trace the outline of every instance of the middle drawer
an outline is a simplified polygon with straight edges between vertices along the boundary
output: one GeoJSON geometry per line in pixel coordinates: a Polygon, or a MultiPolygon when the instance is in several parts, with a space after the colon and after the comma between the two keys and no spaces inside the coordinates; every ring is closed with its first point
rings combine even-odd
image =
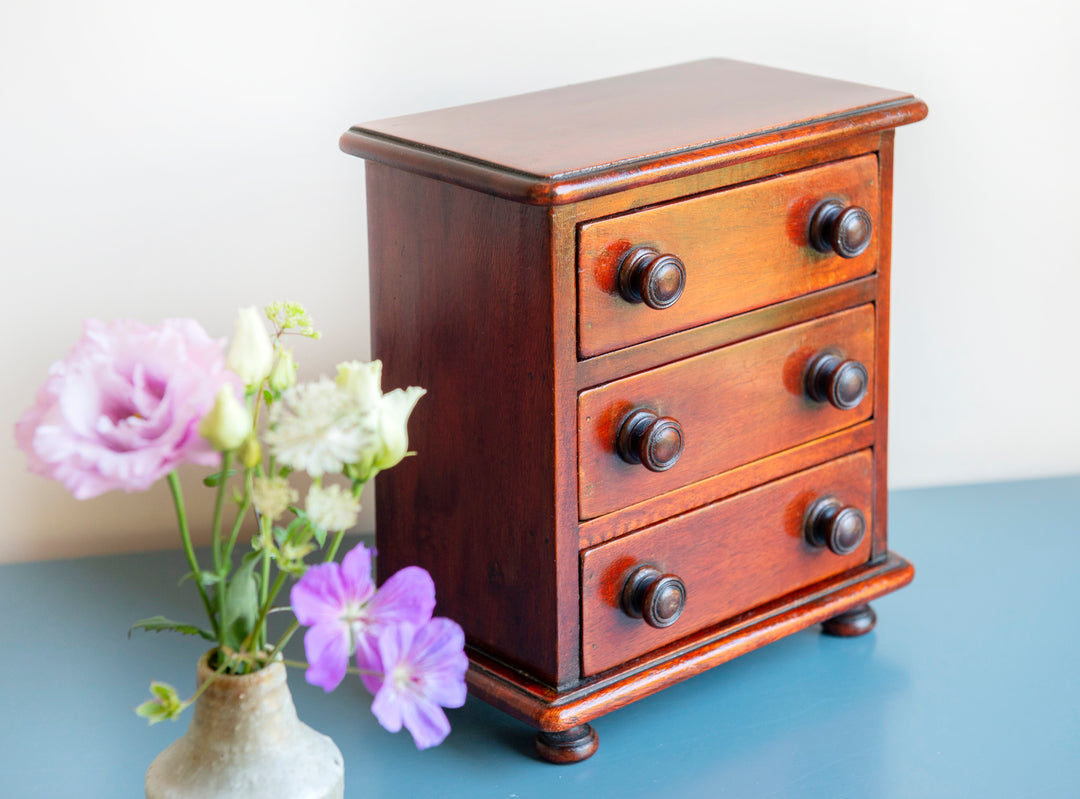
{"type": "Polygon", "coordinates": [[[867,304],[699,355],[581,392],[578,403],[579,462],[579,518],[594,518],[863,421],[873,414],[875,306],[867,304]]]}

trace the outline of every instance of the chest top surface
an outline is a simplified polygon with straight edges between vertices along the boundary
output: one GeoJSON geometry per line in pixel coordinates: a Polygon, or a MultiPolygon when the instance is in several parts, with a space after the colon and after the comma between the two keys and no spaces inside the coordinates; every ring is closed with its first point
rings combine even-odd
{"type": "Polygon", "coordinates": [[[806,145],[825,138],[894,127],[924,118],[927,107],[911,94],[724,59],[710,59],[501,99],[377,121],[353,127],[341,138],[342,149],[352,154],[505,197],[536,204],[562,204],[662,179],[684,175],[766,153],[806,145]]]}

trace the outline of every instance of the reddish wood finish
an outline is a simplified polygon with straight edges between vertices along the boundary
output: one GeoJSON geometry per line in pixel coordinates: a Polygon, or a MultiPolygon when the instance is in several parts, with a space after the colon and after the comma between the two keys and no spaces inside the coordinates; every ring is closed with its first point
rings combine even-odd
{"type": "Polygon", "coordinates": [[[368,123],[351,129],[342,137],[341,146],[346,152],[518,201],[548,205],[567,203],[842,138],[917,121],[926,115],[926,105],[908,94],[718,58],[482,103],[368,123]]]}
{"type": "Polygon", "coordinates": [[[598,736],[590,724],[581,724],[564,731],[550,732],[541,731],[536,734],[535,749],[543,759],[556,764],[567,764],[579,762],[593,756],[598,746],[598,736]]]}
{"type": "Polygon", "coordinates": [[[579,403],[580,516],[586,520],[852,425],[869,418],[874,410],[869,397],[852,410],[843,410],[807,398],[804,386],[806,367],[814,356],[827,349],[835,349],[864,364],[872,376],[874,369],[874,308],[865,305],[639,374],[581,393],[579,403]],[[619,432],[629,413],[638,407],[678,421],[683,431],[682,455],[675,467],[659,473],[625,461],[615,453],[619,432]]]}
{"type": "Polygon", "coordinates": [[[564,730],[588,722],[748,652],[864,604],[909,584],[915,575],[913,566],[892,552],[885,559],[868,564],[687,637],[605,673],[583,680],[573,689],[556,691],[477,652],[470,652],[471,665],[467,677],[471,693],[535,728],[551,731],[564,730]]]}
{"type": "Polygon", "coordinates": [[[795,590],[857,566],[870,557],[869,537],[851,555],[839,556],[808,544],[803,537],[804,518],[813,501],[830,494],[871,516],[873,459],[867,450],[767,484],[740,495],[682,515],[582,553],[582,649],[584,674],[592,675],[795,590]],[[634,569],[648,565],[679,577],[686,586],[686,608],[676,623],[660,630],[626,614],[620,604],[625,580],[634,569]]]}
{"type": "Polygon", "coordinates": [[[811,215],[824,200],[835,199],[867,209],[872,217],[878,214],[877,159],[870,155],[583,225],[579,235],[579,353],[585,358],[832,286],[872,273],[876,267],[876,248],[872,242],[862,255],[848,259],[812,248],[808,239],[811,215]],[[620,264],[631,249],[644,246],[677,256],[686,269],[685,288],[676,303],[662,310],[628,302],[619,291],[620,264]]]}
{"type": "Polygon", "coordinates": [[[727,319],[578,362],[577,367],[577,384],[579,388],[589,388],[603,382],[632,374],[702,352],[738,342],[783,327],[807,321],[874,300],[877,295],[877,276],[871,276],[727,319]]]}
{"type": "Polygon", "coordinates": [[[821,464],[847,453],[871,446],[875,440],[874,421],[866,421],[844,430],[814,440],[774,455],[708,478],[595,519],[583,521],[580,525],[581,549],[587,548],[712,501],[724,498],[761,484],[812,466],[821,464]]]}
{"type": "Polygon", "coordinates": [[[923,118],[926,105],[908,95],[726,61],[707,61],[472,107],[374,123],[344,134],[342,148],[367,159],[373,353],[385,362],[385,386],[421,385],[429,390],[410,420],[410,447],[421,453],[376,480],[380,580],[407,563],[425,565],[436,579],[440,612],[462,622],[470,644],[472,692],[541,730],[536,749],[544,759],[571,763],[595,752],[597,740],[588,720],[810,624],[868,617],[865,611],[843,614],[911,581],[912,566],[888,551],[885,527],[888,325],[893,127],[923,118]],[[619,248],[646,247],[602,297],[660,320],[691,312],[673,328],[613,318],[600,345],[587,342],[598,318],[587,307],[587,259],[600,263],[609,244],[588,239],[610,229],[619,248]],[[866,365],[867,396],[851,411],[837,409],[860,391],[861,371],[823,369],[811,388],[828,402],[807,399],[805,366],[830,346],[866,365]],[[851,555],[836,555],[857,538],[859,519],[850,513],[812,525],[813,548],[798,520],[818,493],[860,510],[869,530],[851,555]],[[864,254],[865,217],[822,215],[817,245],[854,258],[818,253],[809,244],[810,219],[826,198],[867,208],[873,231],[864,254]],[[616,452],[618,415],[640,405],[657,419],[624,432],[623,460],[616,452]],[[657,567],[616,598],[623,557],[657,567]],[[670,247],[663,236],[677,237],[692,259],[670,247]],[[818,487],[816,475],[835,475],[830,487],[818,487]],[[721,278],[702,300],[694,294],[721,278]],[[655,562],[676,554],[677,566],[655,562]]]}
{"type": "Polygon", "coordinates": [[[871,631],[876,625],[876,614],[868,604],[863,604],[846,611],[823,622],[823,633],[839,637],[854,637],[863,635],[871,631]]]}
{"type": "MultiPolygon", "coordinates": [[[[564,624],[575,632],[576,609],[560,616],[559,556],[555,441],[550,427],[531,420],[552,418],[556,404],[552,282],[533,278],[551,270],[550,220],[543,209],[516,204],[371,163],[368,167],[368,227],[372,264],[373,352],[384,361],[384,386],[422,385],[429,391],[414,412],[409,425],[410,447],[419,453],[376,481],[379,580],[410,563],[430,570],[438,587],[438,612],[462,622],[471,641],[555,684],[576,660],[576,634],[567,640],[564,624]],[[530,609],[529,624],[481,610],[493,607],[530,609]],[[484,334],[478,335],[475,299],[495,296],[511,299],[483,308],[484,334]],[[422,236],[413,228],[418,219],[425,220],[422,236]]],[[[565,556],[576,561],[577,534],[566,536],[565,556]]]]}
{"type": "Polygon", "coordinates": [[[890,320],[893,162],[894,131],[888,131],[882,135],[879,163],[882,200],[879,218],[879,284],[875,305],[877,338],[875,346],[878,362],[883,366],[875,372],[873,383],[875,415],[879,421],[874,448],[876,461],[875,482],[875,523],[873,529],[873,558],[882,557],[887,551],[886,529],[887,525],[888,395],[889,325],[890,320]]]}

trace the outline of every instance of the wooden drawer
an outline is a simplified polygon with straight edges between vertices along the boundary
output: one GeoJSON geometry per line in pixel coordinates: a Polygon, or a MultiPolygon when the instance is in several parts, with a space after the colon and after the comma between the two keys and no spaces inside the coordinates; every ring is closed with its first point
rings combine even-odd
{"type": "Polygon", "coordinates": [[[589,357],[865,276],[877,269],[877,235],[863,253],[851,259],[819,252],[808,244],[810,216],[822,201],[832,199],[865,209],[876,227],[880,212],[877,156],[867,155],[581,225],[578,248],[578,296],[579,356],[589,357]],[[674,304],[660,311],[625,299],[620,295],[618,274],[621,261],[631,249],[644,245],[677,256],[685,267],[685,290],[674,304]]]}
{"type": "Polygon", "coordinates": [[[579,455],[579,514],[582,519],[591,519],[860,422],[873,414],[875,307],[867,304],[690,358],[581,392],[578,403],[579,455]],[[657,472],[625,460],[617,453],[620,431],[635,408],[676,420],[682,429],[682,454],[672,468],[657,472]],[[806,396],[805,378],[810,362],[829,350],[866,367],[868,392],[855,408],[844,410],[806,396]]]}
{"type": "Polygon", "coordinates": [[[593,675],[704,628],[868,561],[872,528],[873,464],[871,450],[863,450],[665,521],[582,553],[582,622],[584,675],[593,675]],[[632,572],[644,565],[654,566],[662,573],[674,574],[685,584],[685,610],[671,626],[657,629],[627,614],[621,606],[624,585],[632,572]],[[811,546],[804,537],[805,516],[815,501],[831,495],[864,515],[866,534],[852,553],[839,556],[827,548],[811,546]]]}

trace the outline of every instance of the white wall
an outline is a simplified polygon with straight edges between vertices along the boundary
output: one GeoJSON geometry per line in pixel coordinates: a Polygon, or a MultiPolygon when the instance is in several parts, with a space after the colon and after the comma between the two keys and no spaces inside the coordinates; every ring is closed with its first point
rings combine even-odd
{"type": "MultiPolygon", "coordinates": [[[[308,378],[369,350],[362,164],[337,150],[337,136],[355,122],[501,96],[710,56],[725,56],[914,92],[930,104],[929,120],[897,132],[890,472],[893,487],[1059,474],[1080,471],[1080,374],[1074,309],[1080,289],[1078,166],[1069,149],[1078,126],[1076,37],[1080,15],[1074,0],[1036,0],[998,12],[985,3],[838,1],[827,6],[771,0],[733,4],[643,1],[518,3],[206,2],[7,0],[0,7],[0,258],[7,291],[2,314],[7,388],[0,396],[0,420],[9,432],[51,364],[76,340],[82,318],[197,316],[214,335],[228,335],[236,306],[292,297],[307,302],[326,336],[300,353],[308,378]]],[[[167,491],[75,502],[58,486],[28,474],[8,432],[0,456],[4,524],[0,528],[0,562],[176,545],[167,491]]]]}

